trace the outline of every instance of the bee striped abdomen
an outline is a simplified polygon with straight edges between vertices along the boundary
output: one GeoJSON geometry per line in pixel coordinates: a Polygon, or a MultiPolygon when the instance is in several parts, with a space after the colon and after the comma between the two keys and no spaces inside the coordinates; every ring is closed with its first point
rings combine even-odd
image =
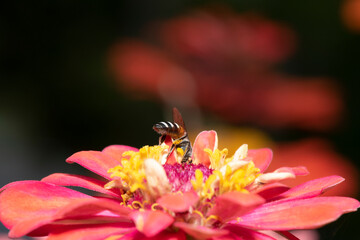
{"type": "Polygon", "coordinates": [[[181,127],[176,123],[168,121],[164,122],[160,122],[154,125],[153,128],[155,131],[161,134],[164,134],[169,135],[175,138],[181,137],[181,136],[183,133],[183,131],[181,127]]]}
{"type": "Polygon", "coordinates": [[[159,145],[163,144],[168,136],[172,138],[172,144],[167,156],[168,158],[174,149],[181,150],[182,157],[181,162],[182,164],[187,163],[191,163],[192,161],[191,157],[192,153],[192,149],[190,141],[187,134],[185,125],[181,115],[179,111],[175,108],[173,108],[173,122],[167,121],[163,121],[155,124],[153,127],[154,130],[161,135],[159,139],[159,145]]]}

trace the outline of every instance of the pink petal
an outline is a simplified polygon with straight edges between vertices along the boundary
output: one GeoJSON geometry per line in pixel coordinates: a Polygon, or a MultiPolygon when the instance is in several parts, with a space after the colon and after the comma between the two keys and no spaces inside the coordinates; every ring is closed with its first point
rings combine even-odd
{"type": "Polygon", "coordinates": [[[217,197],[215,201],[215,205],[210,211],[208,215],[214,215],[219,216],[222,222],[239,217],[247,212],[264,203],[264,199],[259,196],[255,194],[250,194],[238,192],[228,192],[217,197]]]}
{"type": "Polygon", "coordinates": [[[9,237],[12,238],[18,238],[27,235],[36,229],[46,225],[54,221],[54,219],[52,215],[45,215],[40,216],[26,219],[21,221],[21,220],[16,224],[13,226],[9,232],[9,237]]]}
{"type": "Polygon", "coordinates": [[[121,163],[121,159],[123,158],[122,154],[127,151],[131,151],[138,152],[138,149],[136,148],[124,145],[110,145],[102,150],[103,153],[110,156],[114,159],[118,161],[118,165],[119,164],[121,163]]]}
{"type": "Polygon", "coordinates": [[[132,231],[136,231],[135,227],[124,227],[123,225],[115,224],[107,224],[105,225],[96,225],[84,227],[76,227],[72,229],[68,229],[66,230],[53,232],[48,236],[47,240],[65,240],[63,239],[70,240],[102,240],[107,238],[111,236],[122,235],[132,231]]]}
{"type": "Polygon", "coordinates": [[[239,236],[236,236],[238,235],[231,233],[226,234],[228,235],[223,235],[218,237],[214,237],[210,239],[212,240],[245,240],[239,236]]]}
{"type": "Polygon", "coordinates": [[[204,149],[208,148],[212,150],[213,151],[217,148],[218,144],[218,140],[216,131],[210,130],[212,131],[202,131],[196,138],[193,147],[193,154],[192,158],[194,164],[203,164],[206,166],[210,166],[210,159],[208,155],[204,150],[204,149]]]}
{"type": "Polygon", "coordinates": [[[167,232],[166,230],[162,232],[159,235],[155,236],[150,239],[145,239],[148,240],[185,240],[187,239],[186,235],[183,231],[173,232],[167,232]]]}
{"type": "MultiPolygon", "coordinates": [[[[176,152],[175,150],[171,152],[167,159],[166,163],[169,164],[173,164],[177,163],[177,159],[175,154],[176,152]]],[[[172,139],[170,136],[166,136],[164,143],[170,148],[168,148],[170,151],[172,144],[173,144],[172,139]]]]}
{"type": "Polygon", "coordinates": [[[263,233],[258,232],[253,230],[244,228],[240,226],[233,224],[231,224],[227,226],[224,228],[228,230],[232,233],[235,234],[240,237],[242,237],[239,239],[244,239],[261,240],[276,240],[276,239],[263,233]]]}
{"type": "Polygon", "coordinates": [[[54,232],[61,232],[66,231],[70,229],[77,228],[84,228],[88,226],[90,227],[95,225],[100,226],[104,225],[104,223],[109,225],[115,223],[118,229],[123,228],[131,228],[135,229],[134,224],[130,222],[123,222],[122,223],[123,219],[118,217],[90,217],[87,219],[70,219],[60,220],[53,216],[42,216],[38,217],[24,220],[16,224],[9,232],[9,236],[13,238],[17,238],[25,235],[32,236],[44,236],[54,232]]]}
{"type": "Polygon", "coordinates": [[[130,214],[130,216],[134,222],[138,231],[142,232],[146,237],[152,237],[154,236],[168,227],[173,223],[174,219],[169,215],[161,211],[156,211],[147,210],[143,211],[135,211],[130,214]]]}
{"type": "Polygon", "coordinates": [[[176,222],[172,225],[179,228],[196,239],[207,239],[222,236],[228,234],[228,230],[222,229],[215,229],[189,224],[182,222],[176,222]]]}
{"type": "Polygon", "coordinates": [[[297,199],[292,201],[272,202],[264,204],[246,215],[242,216],[238,224],[242,226],[255,229],[270,230],[282,230],[305,229],[312,229],[320,227],[339,218],[342,214],[356,210],[360,205],[360,203],[355,199],[344,197],[315,197],[317,198],[297,199]]]}
{"type": "Polygon", "coordinates": [[[283,181],[289,179],[293,179],[296,177],[293,173],[287,172],[271,172],[269,173],[265,173],[256,178],[254,184],[257,185],[261,184],[261,185],[265,184],[269,184],[278,182],[283,181]]]}
{"type": "Polygon", "coordinates": [[[43,227],[46,233],[46,228],[51,229],[50,223],[58,222],[55,224],[80,224],[84,225],[89,223],[94,224],[98,223],[117,222],[125,222],[130,223],[130,219],[126,216],[132,211],[129,208],[119,205],[119,203],[108,199],[87,198],[83,199],[78,199],[67,205],[59,209],[55,214],[47,215],[41,215],[37,217],[28,218],[16,224],[10,231],[9,236],[14,237],[20,237],[28,234],[43,227]]]}
{"type": "Polygon", "coordinates": [[[271,162],[273,155],[272,150],[267,148],[264,148],[260,149],[254,149],[248,150],[248,154],[246,159],[245,157],[245,160],[249,160],[253,161],[256,167],[260,169],[260,172],[264,172],[268,167],[271,162]]]}
{"type": "Polygon", "coordinates": [[[26,219],[33,219],[50,216],[54,214],[61,208],[76,200],[81,199],[92,198],[92,197],[70,189],[38,181],[21,181],[19,182],[13,183],[7,186],[0,195],[0,220],[7,228],[11,228],[16,224],[26,219]]]}
{"type": "Polygon", "coordinates": [[[158,234],[152,237],[147,237],[143,234],[137,231],[134,231],[127,234],[122,237],[116,238],[116,240],[185,240],[187,239],[185,233],[182,231],[178,231],[176,232],[164,230],[158,234]]]}
{"type": "Polygon", "coordinates": [[[279,234],[289,240],[299,240],[298,238],[288,231],[278,231],[279,234]]]}
{"type": "Polygon", "coordinates": [[[320,238],[319,233],[315,230],[298,230],[294,231],[291,231],[291,235],[292,234],[299,239],[303,240],[319,240],[320,238]]]}
{"type": "Polygon", "coordinates": [[[316,230],[304,230],[286,231],[276,231],[266,230],[262,230],[261,232],[270,236],[278,240],[320,240],[319,235],[316,230]]]}
{"type": "Polygon", "coordinates": [[[188,211],[190,207],[197,203],[199,199],[198,195],[194,192],[188,192],[184,193],[178,192],[177,193],[173,193],[165,195],[158,199],[157,202],[158,203],[163,207],[169,210],[176,212],[181,212],[188,211]]]}
{"type": "Polygon", "coordinates": [[[267,184],[260,188],[255,191],[252,191],[252,193],[256,194],[267,200],[273,198],[286,191],[289,190],[289,187],[280,183],[273,183],[271,184],[267,184]]]}
{"type": "Polygon", "coordinates": [[[12,182],[7,184],[1,188],[0,189],[0,193],[6,189],[9,188],[16,187],[18,185],[23,185],[25,183],[39,182],[36,180],[26,180],[24,181],[18,181],[12,182]]]}
{"type": "Polygon", "coordinates": [[[300,166],[298,167],[283,167],[279,168],[273,172],[288,172],[294,174],[296,176],[304,176],[309,174],[309,172],[306,167],[300,166]]]}
{"type": "Polygon", "coordinates": [[[182,231],[174,232],[165,230],[155,236],[149,238],[145,237],[137,238],[139,240],[185,240],[187,239],[185,233],[182,231]]]}
{"type": "Polygon", "coordinates": [[[67,159],[66,162],[71,163],[77,163],[82,166],[95,173],[107,179],[110,179],[110,174],[108,172],[109,169],[119,165],[119,162],[115,159],[109,155],[102,152],[96,151],[82,151],[74,154],[67,159]]]}
{"type": "Polygon", "coordinates": [[[106,182],[89,177],[77,175],[68,174],[60,173],[56,173],[48,176],[42,179],[41,181],[44,182],[50,183],[61,186],[73,186],[85,188],[90,190],[99,192],[108,195],[119,198],[121,198],[121,194],[120,193],[117,189],[113,189],[109,190],[105,189],[104,186],[106,182]]]}
{"type": "Polygon", "coordinates": [[[300,198],[298,197],[305,198],[314,197],[319,195],[323,193],[327,190],[344,181],[345,179],[339,176],[327,176],[329,177],[325,177],[317,179],[312,180],[304,183],[292,188],[285,192],[284,192],[275,198],[270,200],[275,200],[282,199],[286,200],[296,198],[300,198]]]}
{"type": "Polygon", "coordinates": [[[105,216],[113,216],[113,214],[117,215],[120,220],[125,219],[129,219],[129,215],[132,211],[130,208],[120,205],[119,202],[113,201],[115,200],[96,198],[92,198],[90,199],[80,199],[75,201],[59,210],[55,216],[58,219],[67,219],[71,218],[72,219],[82,217],[86,217],[90,218],[96,214],[106,211],[113,213],[114,214],[104,213],[101,215],[105,216]]]}

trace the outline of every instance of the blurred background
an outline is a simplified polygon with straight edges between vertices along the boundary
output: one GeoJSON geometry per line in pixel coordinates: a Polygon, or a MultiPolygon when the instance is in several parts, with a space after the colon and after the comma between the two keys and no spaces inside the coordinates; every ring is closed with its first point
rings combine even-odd
{"type": "MultiPolygon", "coordinates": [[[[138,147],[157,144],[158,136],[151,128],[155,122],[171,119],[171,110],[174,105],[180,109],[186,122],[190,138],[194,139],[200,130],[213,129],[219,133],[219,148],[227,147],[231,155],[242,143],[248,143],[250,148],[271,147],[275,153],[270,171],[282,166],[307,166],[311,175],[288,182],[292,186],[310,179],[335,174],[345,177],[346,181],[330,191],[329,195],[351,196],[359,199],[358,185],[360,117],[359,109],[360,71],[360,0],[328,1],[323,0],[315,1],[245,1],[134,0],[124,1],[7,1],[0,4],[0,185],[19,180],[40,179],[54,172],[87,173],[78,166],[65,164],[65,159],[79,150],[99,150],[111,144],[123,144],[138,147]]],[[[358,213],[342,216],[338,221],[319,230],[320,239],[349,239],[355,234],[360,218],[358,213]]]]}

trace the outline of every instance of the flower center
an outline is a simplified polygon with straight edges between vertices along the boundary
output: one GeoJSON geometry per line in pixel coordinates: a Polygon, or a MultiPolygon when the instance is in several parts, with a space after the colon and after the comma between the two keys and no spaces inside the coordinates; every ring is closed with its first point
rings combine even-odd
{"type": "Polygon", "coordinates": [[[138,152],[130,151],[124,152],[121,164],[108,170],[113,180],[106,184],[104,188],[119,188],[122,193],[123,204],[135,208],[146,208],[153,205],[156,201],[156,199],[169,192],[186,192],[194,190],[198,193],[200,200],[208,203],[212,201],[214,197],[230,191],[238,191],[248,193],[247,188],[260,175],[258,170],[252,161],[245,161],[247,154],[247,145],[244,145],[234,156],[227,158],[227,149],[210,151],[210,149],[205,149],[211,161],[211,165],[208,167],[202,164],[162,164],[167,156],[169,149],[168,145],[156,145],[154,146],[144,146],[138,152]]]}
{"type": "Polygon", "coordinates": [[[196,171],[200,171],[203,175],[204,180],[205,180],[212,174],[213,170],[208,168],[204,165],[200,164],[194,165],[196,164],[186,164],[182,165],[182,164],[177,163],[175,164],[164,164],[163,166],[165,170],[167,176],[172,186],[172,192],[178,192],[176,191],[186,192],[192,190],[193,187],[191,183],[191,180],[195,179],[195,175],[196,171]]]}

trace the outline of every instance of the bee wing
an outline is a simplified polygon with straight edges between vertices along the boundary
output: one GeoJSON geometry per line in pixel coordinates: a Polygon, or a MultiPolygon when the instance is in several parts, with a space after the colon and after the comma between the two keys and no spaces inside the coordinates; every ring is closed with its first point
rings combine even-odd
{"type": "Polygon", "coordinates": [[[183,128],[185,131],[186,129],[182,116],[179,111],[175,106],[173,109],[173,121],[183,128]]]}

